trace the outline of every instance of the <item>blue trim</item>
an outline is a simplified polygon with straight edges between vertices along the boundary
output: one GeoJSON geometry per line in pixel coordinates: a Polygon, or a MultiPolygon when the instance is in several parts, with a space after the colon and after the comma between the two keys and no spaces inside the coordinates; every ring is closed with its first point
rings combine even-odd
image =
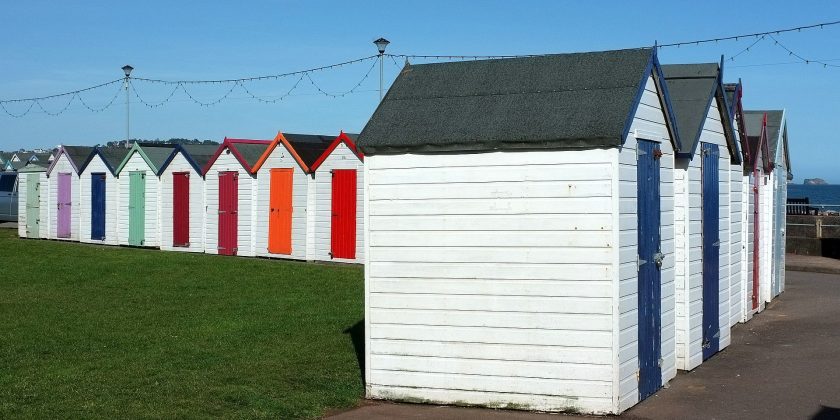
{"type": "Polygon", "coordinates": [[[167,158],[161,166],[160,172],[157,176],[161,176],[165,170],[179,152],[184,156],[187,161],[196,171],[199,175],[203,177],[204,175],[201,168],[197,164],[186,149],[184,148],[182,144],[176,144],[173,149],[173,153],[167,158]]]}
{"type": "Polygon", "coordinates": [[[650,58],[643,73],[642,78],[637,89],[630,111],[627,116],[621,138],[621,144],[624,144],[626,140],[640,102],[640,100],[644,92],[647,80],[651,73],[652,66],[654,65],[655,49],[651,53],[650,58]]]}
{"type": "Polygon", "coordinates": [[[653,59],[653,67],[656,71],[654,79],[657,81],[657,85],[662,102],[664,102],[666,110],[667,122],[669,126],[672,139],[672,143],[675,153],[675,157],[682,146],[681,137],[676,122],[666,80],[662,71],[661,65],[658,60],[658,56],[654,52],[653,59]]]}
{"type": "Polygon", "coordinates": [[[101,149],[97,146],[95,146],[93,151],[81,166],[79,174],[81,174],[91,162],[96,155],[100,155],[100,158],[108,169],[111,174],[116,177],[116,170],[101,153],[101,149]]]}
{"type": "MultiPolygon", "coordinates": [[[[726,92],[723,85],[724,63],[724,58],[722,54],[720,65],[719,63],[718,89],[721,101],[728,112],[723,113],[728,119],[728,136],[725,129],[725,134],[729,139],[728,143],[730,151],[730,155],[737,164],[742,164],[739,142],[735,137],[736,130],[735,129],[734,118],[726,97],[726,92]]],[[[737,95],[737,87],[735,93],[737,95]]]]}

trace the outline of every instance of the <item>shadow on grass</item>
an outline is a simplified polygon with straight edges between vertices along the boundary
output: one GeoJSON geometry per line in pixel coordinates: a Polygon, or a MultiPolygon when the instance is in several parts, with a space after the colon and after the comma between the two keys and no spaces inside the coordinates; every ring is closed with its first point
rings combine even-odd
{"type": "Polygon", "coordinates": [[[840,409],[832,407],[821,406],[821,408],[815,415],[811,417],[811,420],[823,420],[840,419],[840,409]]]}
{"type": "Polygon", "coordinates": [[[355,351],[360,372],[361,381],[363,386],[366,386],[365,373],[365,320],[363,319],[343,331],[344,333],[349,335],[355,351]]]}

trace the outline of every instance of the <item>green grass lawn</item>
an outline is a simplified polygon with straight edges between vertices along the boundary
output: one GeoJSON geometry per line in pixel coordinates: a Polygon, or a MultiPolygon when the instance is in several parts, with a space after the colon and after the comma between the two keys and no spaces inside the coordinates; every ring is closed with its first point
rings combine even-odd
{"type": "Polygon", "coordinates": [[[16,230],[0,228],[0,418],[17,417],[57,418],[226,417],[308,418],[321,416],[326,410],[354,406],[364,394],[359,366],[349,330],[363,318],[363,269],[358,267],[188,254],[16,238],[16,230]]]}

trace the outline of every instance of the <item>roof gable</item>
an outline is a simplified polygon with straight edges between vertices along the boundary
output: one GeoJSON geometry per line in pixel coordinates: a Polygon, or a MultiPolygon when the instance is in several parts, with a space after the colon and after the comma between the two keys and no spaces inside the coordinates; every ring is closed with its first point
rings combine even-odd
{"type": "Polygon", "coordinates": [[[750,162],[752,153],[748,139],[748,131],[746,127],[744,113],[742,103],[743,87],[740,79],[738,83],[730,83],[724,84],[725,97],[727,102],[730,118],[733,123],[733,125],[737,123],[739,135],[739,142],[741,154],[741,163],[750,162]]]}
{"type": "Polygon", "coordinates": [[[335,140],[335,137],[322,135],[299,134],[278,132],[275,138],[254,166],[252,173],[258,171],[274,150],[281,145],[287,150],[305,173],[310,173],[315,171],[311,168],[335,140]]]}
{"type": "Polygon", "coordinates": [[[80,169],[80,173],[85,171],[87,167],[94,158],[98,157],[101,159],[113,176],[117,176],[118,172],[117,170],[130,150],[122,147],[101,147],[97,146],[85,162],[80,169]]]}
{"type": "Polygon", "coordinates": [[[166,161],[175,151],[175,146],[170,144],[159,144],[145,143],[147,144],[134,143],[118,167],[116,171],[118,175],[131,158],[134,153],[138,153],[146,163],[155,175],[159,176],[162,171],[161,168],[166,161]]]}
{"type": "Polygon", "coordinates": [[[358,157],[360,161],[364,161],[364,155],[357,148],[354,140],[358,138],[358,134],[348,134],[341,131],[338,137],[335,138],[321,155],[311,166],[311,171],[315,172],[320,166],[332,153],[338,146],[339,144],[343,143],[352,151],[354,155],[358,157]]]}
{"type": "Polygon", "coordinates": [[[59,161],[61,156],[63,156],[67,158],[77,175],[80,173],[80,169],[84,163],[93,152],[94,148],[87,146],[67,146],[61,145],[47,171],[48,175],[52,172],[53,169],[59,161]]]}
{"type": "Polygon", "coordinates": [[[213,144],[179,144],[175,146],[175,150],[161,166],[160,173],[162,174],[174,159],[176,155],[180,153],[199,175],[204,176],[204,168],[207,163],[215,154],[220,146],[213,144]]]}
{"type": "MultiPolygon", "coordinates": [[[[659,78],[658,63],[654,49],[638,49],[517,58],[414,65],[406,65],[359,136],[357,144],[364,154],[399,153],[410,151],[474,151],[510,149],[608,147],[622,144],[648,76],[653,75],[655,80],[659,78]]],[[[658,92],[667,104],[667,88],[663,86],[658,92]]]]}
{"type": "Polygon", "coordinates": [[[744,165],[746,170],[752,171],[758,163],[758,156],[761,156],[763,169],[767,172],[773,171],[769,155],[769,151],[767,137],[767,127],[766,114],[762,111],[756,111],[746,110],[744,113],[746,130],[749,134],[748,138],[749,148],[753,152],[749,163],[744,165]]]}
{"type": "Polygon", "coordinates": [[[212,157],[207,161],[202,172],[204,175],[209,170],[224,150],[228,149],[240,163],[248,173],[254,173],[253,169],[272,141],[266,140],[232,139],[225,138],[212,157]]]}

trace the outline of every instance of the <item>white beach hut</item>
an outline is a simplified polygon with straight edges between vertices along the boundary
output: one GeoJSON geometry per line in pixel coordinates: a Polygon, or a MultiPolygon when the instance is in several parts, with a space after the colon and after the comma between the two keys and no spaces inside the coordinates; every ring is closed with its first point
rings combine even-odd
{"type": "Polygon", "coordinates": [[[769,296],[772,300],[785,290],[785,259],[787,184],[792,178],[790,163],[786,118],[784,110],[766,110],[767,120],[767,136],[768,148],[772,170],[770,174],[769,184],[772,189],[772,256],[772,264],[769,296]]]}
{"type": "Polygon", "coordinates": [[[306,260],[314,259],[314,225],[315,180],[311,172],[311,167],[330,145],[335,138],[330,136],[286,133],[279,132],[254,166],[253,171],[256,181],[255,226],[255,252],[257,256],[276,258],[288,258],[306,260]]]}
{"type": "Polygon", "coordinates": [[[47,166],[35,163],[31,163],[18,170],[18,233],[21,238],[48,238],[48,209],[47,205],[49,186],[46,174],[47,166]]]}
{"type": "Polygon", "coordinates": [[[255,256],[256,222],[254,211],[256,204],[256,179],[252,174],[254,166],[272,142],[267,140],[230,139],[226,138],[204,168],[206,209],[205,220],[205,252],[209,254],[255,256]]]}
{"type": "Polygon", "coordinates": [[[58,152],[46,172],[48,177],[49,191],[47,202],[49,226],[49,239],[78,241],[80,237],[80,218],[79,214],[80,206],[80,192],[79,171],[82,165],[88,158],[93,151],[93,147],[81,146],[60,146],[58,152]]]}
{"type": "Polygon", "coordinates": [[[175,151],[163,165],[160,177],[161,190],[160,203],[161,236],[160,249],[170,251],[204,252],[205,222],[205,202],[203,168],[218,149],[219,145],[187,144],[176,146],[175,151]]]}
{"type": "Polygon", "coordinates": [[[341,132],[312,166],[316,186],[315,193],[314,260],[356,263],[364,263],[364,237],[363,233],[364,221],[364,185],[363,156],[358,150],[355,144],[357,135],[341,132]]]}
{"type": "Polygon", "coordinates": [[[119,244],[117,232],[119,222],[118,217],[118,186],[117,169],[124,159],[130,149],[124,148],[96,147],[80,169],[80,242],[114,245],[119,244]]]}
{"type": "Polygon", "coordinates": [[[753,268],[752,294],[749,309],[752,313],[763,311],[766,303],[772,300],[771,292],[772,288],[771,283],[773,267],[773,234],[772,229],[773,223],[773,188],[770,178],[772,167],[771,155],[769,151],[766,113],[761,111],[752,111],[746,110],[744,113],[746,130],[748,134],[749,147],[752,154],[749,167],[745,167],[745,173],[749,178],[749,183],[751,187],[749,233],[752,237],[751,261],[753,268]]]}
{"type": "Polygon", "coordinates": [[[674,178],[676,271],[676,323],[677,367],[683,370],[692,370],[731,342],[731,284],[740,290],[741,272],[741,154],[733,123],[730,117],[722,80],[722,69],[717,63],[662,65],[670,93],[682,146],[677,153],[674,178]]]}
{"type": "Polygon", "coordinates": [[[518,407],[533,410],[620,413],[650,395],[675,376],[673,158],[681,146],[672,121],[667,88],[653,49],[628,50],[405,66],[356,143],[364,154],[365,310],[365,362],[366,396],[372,398],[518,407]]]}
{"type": "Polygon", "coordinates": [[[160,242],[160,208],[160,184],[158,176],[163,163],[176,151],[174,145],[168,144],[141,144],[135,143],[121,163],[117,170],[119,182],[118,195],[118,240],[120,245],[124,245],[144,247],[160,247],[160,242]]]}

